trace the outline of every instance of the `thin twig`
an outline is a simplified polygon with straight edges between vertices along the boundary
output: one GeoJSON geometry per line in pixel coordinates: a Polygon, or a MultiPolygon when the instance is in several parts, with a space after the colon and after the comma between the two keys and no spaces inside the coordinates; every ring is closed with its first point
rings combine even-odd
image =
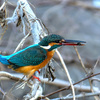
{"type": "Polygon", "coordinates": [[[100,79],[98,78],[92,78],[91,81],[96,81],[100,82],[100,79]]]}
{"type": "Polygon", "coordinates": [[[14,53],[18,51],[23,45],[26,39],[27,38],[31,35],[30,31],[21,41],[18,45],[14,52],[14,53]]]}
{"type": "MultiPolygon", "coordinates": [[[[15,76],[9,73],[4,71],[0,71],[0,79],[3,79],[5,80],[4,77],[6,77],[12,80],[19,81],[21,79],[19,77],[15,77],[15,76]],[[3,77],[3,78],[2,78],[2,77],[3,77]]],[[[23,81],[23,80],[22,79],[22,81],[23,81]]]]}
{"type": "MultiPolygon", "coordinates": [[[[100,91],[93,93],[82,93],[75,96],[76,98],[77,99],[85,97],[96,96],[100,95],[100,91]]],[[[68,100],[73,98],[73,96],[65,96],[67,97],[55,98],[50,100],[68,100]]]]}
{"type": "Polygon", "coordinates": [[[76,46],[74,46],[74,48],[80,61],[83,68],[86,74],[88,74],[88,73],[83,62],[79,53],[76,46]]]}
{"type": "Polygon", "coordinates": [[[69,81],[72,89],[73,96],[73,100],[75,100],[75,92],[73,84],[71,80],[71,78],[67,68],[61,55],[58,51],[57,49],[56,52],[59,57],[65,71],[69,81]]]}
{"type": "MultiPolygon", "coordinates": [[[[65,87],[53,92],[46,95],[43,97],[47,97],[55,94],[62,91],[70,89],[71,86],[67,87],[65,87]]],[[[95,76],[100,75],[100,73],[95,73],[97,74],[93,74],[77,82],[72,85],[74,85],[78,84],[90,78],[95,76]]]]}
{"type": "Polygon", "coordinates": [[[4,96],[5,94],[4,90],[0,87],[0,91],[4,96]]]}
{"type": "Polygon", "coordinates": [[[5,7],[6,3],[5,1],[0,8],[0,11],[5,7]]]}
{"type": "MultiPolygon", "coordinates": [[[[84,64],[78,51],[76,46],[74,46],[74,48],[80,61],[83,68],[86,74],[88,75],[88,71],[86,69],[84,64]]],[[[91,89],[91,91],[94,92],[91,80],[89,79],[88,78],[91,89]]],[[[97,96],[93,97],[96,99],[94,100],[98,100],[100,98],[97,96]]]]}
{"type": "Polygon", "coordinates": [[[100,58],[98,58],[93,68],[93,71],[95,69],[100,59],[100,58]]]}

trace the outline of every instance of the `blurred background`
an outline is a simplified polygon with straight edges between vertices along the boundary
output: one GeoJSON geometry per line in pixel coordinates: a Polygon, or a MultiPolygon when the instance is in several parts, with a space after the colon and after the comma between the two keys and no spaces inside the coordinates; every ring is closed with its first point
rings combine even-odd
{"type": "MultiPolygon", "coordinates": [[[[50,35],[51,34],[57,34],[61,35],[67,39],[71,39],[78,40],[86,41],[86,45],[82,47],[77,47],[80,54],[85,65],[87,71],[90,72],[92,69],[94,74],[95,73],[100,72],[100,63],[99,61],[95,69],[94,66],[96,62],[100,57],[100,0],[28,0],[31,7],[35,13],[37,17],[41,20],[48,30],[50,35]]],[[[73,82],[76,82],[80,80],[86,76],[85,72],[82,67],[80,62],[75,51],[74,47],[66,46],[68,47],[63,47],[59,49],[60,52],[63,57],[65,62],[67,66],[73,82]]],[[[24,36],[20,27],[21,26],[18,27],[17,28],[15,24],[9,24],[6,32],[3,37],[0,41],[0,50],[2,54],[7,55],[13,53],[15,49],[21,40],[24,36]]],[[[56,77],[60,79],[67,80],[67,78],[62,67],[61,67],[60,62],[58,67],[54,62],[55,68],[55,73],[56,77]]],[[[9,16],[13,16],[12,15],[17,3],[17,0],[7,0],[13,5],[9,4],[7,6],[7,11],[9,16]]],[[[43,84],[44,91],[44,95],[51,92],[60,88],[60,87],[51,86],[49,85],[43,84]]],[[[1,83],[1,87],[6,91],[8,91],[12,84],[12,82],[8,82],[2,81],[1,83]],[[8,84],[10,85],[8,88],[8,84]]],[[[17,96],[14,93],[14,98],[12,95],[13,100],[17,98],[21,98],[18,100],[22,100],[23,91],[25,91],[24,94],[27,92],[27,88],[26,90],[20,90],[20,92],[18,92],[17,96]]],[[[32,42],[33,42],[31,38],[28,38],[23,47],[23,48],[32,44],[32,42]]],[[[66,95],[66,91],[62,92],[52,96],[49,98],[53,98],[58,96],[62,96],[66,95]]],[[[12,72],[11,70],[4,66],[0,64],[0,68],[5,71],[12,72]]],[[[94,100],[94,98],[93,97],[89,97],[85,98],[85,97],[77,100],[94,100]]],[[[81,83],[80,84],[88,86],[89,84],[88,80],[81,83]]],[[[55,53],[54,58],[57,62],[59,62],[59,58],[55,53]]],[[[4,29],[0,28],[0,37],[4,31],[4,29]]],[[[94,82],[95,86],[100,87],[99,82],[94,82]]],[[[4,0],[0,0],[0,6],[2,5],[3,1],[4,0]]],[[[69,90],[67,94],[71,92],[69,90]]],[[[81,93],[78,90],[77,93],[81,93]]],[[[17,91],[19,90],[17,90],[13,92],[13,93],[17,91]]],[[[100,76],[96,76],[99,78],[100,76]]]]}

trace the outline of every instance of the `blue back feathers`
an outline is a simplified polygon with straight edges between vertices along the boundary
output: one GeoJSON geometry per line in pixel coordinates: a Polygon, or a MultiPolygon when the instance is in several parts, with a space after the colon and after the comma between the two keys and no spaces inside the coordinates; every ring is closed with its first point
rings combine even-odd
{"type": "Polygon", "coordinates": [[[18,67],[33,65],[33,66],[37,65],[41,63],[46,59],[47,55],[46,56],[47,52],[47,51],[39,46],[38,44],[34,44],[36,45],[32,45],[28,47],[13,54],[6,56],[0,55],[0,62],[6,65],[13,65],[12,68],[15,69],[20,68],[18,67]]]}
{"type": "Polygon", "coordinates": [[[10,65],[10,63],[6,60],[8,60],[8,56],[6,56],[0,55],[0,61],[1,63],[6,65],[10,65]]]}

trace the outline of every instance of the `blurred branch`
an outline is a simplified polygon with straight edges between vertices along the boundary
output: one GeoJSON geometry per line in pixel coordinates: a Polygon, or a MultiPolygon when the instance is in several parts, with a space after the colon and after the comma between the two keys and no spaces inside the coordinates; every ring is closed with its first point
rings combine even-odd
{"type": "Polygon", "coordinates": [[[100,57],[99,57],[96,62],[93,68],[92,73],[94,71],[97,66],[98,62],[99,64],[100,57]]]}
{"type": "Polygon", "coordinates": [[[88,75],[88,73],[83,62],[79,53],[76,46],[74,46],[74,48],[80,61],[83,68],[86,74],[88,75]]]}
{"type": "MultiPolygon", "coordinates": [[[[21,77],[22,76],[18,77],[14,76],[14,75],[4,71],[0,71],[0,80],[9,80],[10,79],[16,81],[20,81],[18,80],[22,79],[23,76],[21,77]]],[[[24,81],[23,79],[22,81],[24,81]]]]}
{"type": "MultiPolygon", "coordinates": [[[[59,87],[69,87],[70,85],[70,83],[66,81],[59,79],[55,79],[52,83],[50,80],[49,82],[47,78],[43,78],[43,79],[40,77],[42,83],[43,83],[56,86],[59,87]]],[[[74,86],[75,90],[81,91],[84,92],[90,92],[91,90],[90,91],[90,86],[80,85],[78,85],[78,84],[74,86]]],[[[94,90],[97,91],[100,89],[97,87],[93,87],[94,90]]]]}
{"type": "Polygon", "coordinates": [[[99,12],[100,8],[98,8],[84,1],[76,0],[78,1],[71,1],[67,2],[67,5],[73,6],[77,6],[90,10],[98,10],[99,12]]]}
{"type": "MultiPolygon", "coordinates": [[[[71,86],[67,86],[69,87],[65,87],[53,92],[46,95],[43,97],[47,97],[55,94],[62,91],[70,89],[71,86]]],[[[97,74],[93,74],[77,82],[72,85],[75,85],[81,83],[81,82],[86,80],[90,78],[95,76],[100,75],[100,73],[95,73],[97,74]]],[[[97,89],[97,91],[98,91],[98,90],[97,89]]]]}
{"type": "Polygon", "coordinates": [[[98,78],[92,78],[91,81],[96,81],[100,82],[100,79],[98,78]]]}
{"type": "Polygon", "coordinates": [[[31,34],[30,31],[21,41],[16,48],[14,52],[15,53],[16,52],[21,48],[22,48],[23,45],[25,41],[31,34]]]}
{"type": "Polygon", "coordinates": [[[5,95],[5,93],[1,87],[0,88],[0,92],[4,95],[5,95]]]}
{"type": "MultiPolygon", "coordinates": [[[[10,79],[15,81],[19,81],[20,79],[21,82],[27,80],[25,78],[23,79],[22,80],[23,74],[19,74],[15,73],[17,74],[13,73],[9,73],[4,71],[0,71],[0,80],[9,80],[10,79]]],[[[38,77],[40,78],[41,82],[46,84],[53,85],[60,87],[66,87],[64,86],[69,87],[70,85],[70,83],[66,81],[58,79],[55,79],[54,82],[48,81],[48,78],[43,78],[42,76],[38,77]]],[[[78,85],[78,84],[79,83],[89,78],[86,78],[82,79],[82,80],[73,84],[74,85],[76,85],[73,87],[77,90],[85,92],[90,92],[91,90],[90,91],[90,86],[80,85],[78,85]],[[77,85],[76,84],[77,83],[77,85]]],[[[95,87],[92,88],[96,91],[99,91],[99,88],[95,87]]],[[[95,76],[100,74],[100,73],[96,73],[98,74],[94,74],[93,76],[89,76],[91,77],[95,76]]],[[[29,84],[29,88],[32,84],[31,82],[27,83],[29,84]]]]}
{"type": "MultiPolygon", "coordinates": [[[[42,83],[44,83],[53,85],[63,87],[65,88],[63,88],[54,92],[44,96],[44,97],[42,98],[47,97],[56,93],[61,92],[61,91],[70,89],[71,85],[70,87],[70,83],[62,80],[57,79],[56,78],[54,82],[49,82],[47,78],[44,78],[40,77],[42,83]],[[63,86],[67,86],[65,87],[63,86]]],[[[13,74],[15,73],[11,74],[7,73],[8,72],[0,71],[0,80],[6,80],[10,79],[15,81],[19,81],[23,76],[22,74],[13,74]]],[[[75,85],[75,89],[83,92],[84,91],[85,92],[90,92],[90,86],[78,85],[75,84],[78,84],[83,81],[84,81],[89,78],[93,77],[97,75],[100,75],[100,73],[98,73],[93,75],[92,75],[85,78],[73,84],[74,85],[75,85]]],[[[99,90],[100,92],[99,88],[95,87],[93,87],[94,91],[95,91],[97,92],[88,94],[86,93],[86,96],[92,96],[90,95],[94,96],[100,93],[99,90]]],[[[31,85],[28,86],[32,89],[34,89],[33,85],[30,84],[32,83],[27,83],[31,85]]],[[[79,98],[84,97],[81,95],[77,95],[74,97],[79,98]]],[[[41,88],[40,86],[37,93],[40,94],[41,90],[40,92],[41,88]]],[[[23,96],[26,98],[30,96],[28,93],[27,96],[23,96]]],[[[24,79],[20,81],[25,81],[25,79],[24,79]]],[[[73,96],[67,98],[69,98],[69,99],[73,97],[73,96]]],[[[38,97],[40,96],[39,94],[38,97]]]]}
{"type": "MultiPolygon", "coordinates": [[[[80,55],[76,46],[74,46],[74,48],[80,61],[83,68],[86,74],[88,75],[88,71],[87,71],[85,66],[82,60],[80,55]]],[[[91,79],[87,79],[89,80],[89,83],[91,88],[92,94],[94,92],[92,84],[91,79]]],[[[100,98],[97,96],[93,97],[96,99],[94,100],[98,100],[100,98]]]]}
{"type": "MultiPolygon", "coordinates": [[[[76,100],[77,99],[85,97],[95,96],[100,95],[100,91],[93,93],[83,93],[76,95],[75,96],[76,100]]],[[[73,98],[73,96],[65,96],[67,97],[55,98],[50,100],[68,100],[73,98]]]]}
{"type": "Polygon", "coordinates": [[[6,6],[6,2],[4,2],[0,8],[0,11],[4,9],[3,8],[6,6]]]}

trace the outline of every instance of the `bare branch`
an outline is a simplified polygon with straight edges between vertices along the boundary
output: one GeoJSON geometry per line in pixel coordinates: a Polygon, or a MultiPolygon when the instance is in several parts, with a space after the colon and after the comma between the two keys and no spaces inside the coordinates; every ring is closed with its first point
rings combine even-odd
{"type": "MultiPolygon", "coordinates": [[[[43,97],[47,97],[57,93],[62,91],[70,89],[71,86],[67,87],[65,87],[53,92],[46,95],[43,97]]],[[[95,73],[97,74],[93,74],[77,82],[72,85],[75,85],[81,83],[81,82],[86,80],[90,78],[95,76],[100,75],[100,73],[95,73]]]]}
{"type": "Polygon", "coordinates": [[[82,60],[80,54],[79,54],[76,46],[74,46],[74,48],[80,61],[83,68],[86,74],[88,74],[88,73],[82,60]]]}
{"type": "Polygon", "coordinates": [[[0,92],[4,95],[5,95],[5,93],[1,87],[0,88],[0,92]]]}
{"type": "Polygon", "coordinates": [[[98,78],[92,78],[91,81],[96,81],[100,82],[100,79],[98,78]]]}
{"type": "MultiPolygon", "coordinates": [[[[82,93],[75,96],[76,100],[77,99],[85,97],[96,96],[100,95],[100,91],[93,93],[82,93]]],[[[73,96],[65,96],[67,97],[55,98],[50,100],[66,100],[73,99],[73,96]]]]}
{"type": "Polygon", "coordinates": [[[21,40],[21,41],[18,45],[14,52],[14,53],[20,49],[20,47],[21,49],[26,39],[31,35],[30,32],[21,40]]]}
{"type": "Polygon", "coordinates": [[[78,0],[76,1],[70,1],[66,4],[73,6],[77,6],[90,10],[95,10],[100,11],[100,8],[98,7],[96,7],[88,3],[83,1],[78,0]]]}
{"type": "MultiPolygon", "coordinates": [[[[9,74],[8,72],[0,71],[0,80],[9,80],[10,79],[16,81],[20,81],[18,80],[24,81],[25,81],[25,77],[23,80],[20,79],[22,79],[23,75],[21,74],[16,74],[18,73],[14,74],[16,73],[9,74]]],[[[39,76],[40,79],[42,83],[49,84],[50,85],[54,85],[60,87],[69,87],[70,85],[70,83],[66,81],[58,79],[55,79],[54,82],[48,81],[48,78],[44,78],[41,76],[39,76]]],[[[77,90],[85,92],[90,92],[90,86],[80,85],[76,85],[73,87],[77,90]]],[[[93,87],[94,91],[98,91],[100,90],[96,87],[93,87]]],[[[30,87],[33,85],[30,83],[29,87],[30,87]]],[[[28,82],[28,84],[29,84],[29,83],[28,82]]]]}
{"type": "Polygon", "coordinates": [[[72,89],[73,96],[73,100],[75,100],[75,92],[73,84],[71,80],[71,78],[67,68],[62,57],[58,51],[57,49],[56,52],[59,57],[65,71],[69,81],[72,89]]]}
{"type": "MultiPolygon", "coordinates": [[[[74,46],[74,48],[80,61],[83,68],[86,74],[88,75],[88,73],[83,62],[79,53],[77,49],[78,48],[74,46]]],[[[94,92],[91,80],[89,79],[88,78],[91,89],[91,91],[94,92]]],[[[98,100],[100,98],[97,96],[93,97],[96,99],[94,100],[98,100]]]]}
{"type": "Polygon", "coordinates": [[[5,1],[0,8],[0,11],[5,7],[6,3],[5,1]]]}

